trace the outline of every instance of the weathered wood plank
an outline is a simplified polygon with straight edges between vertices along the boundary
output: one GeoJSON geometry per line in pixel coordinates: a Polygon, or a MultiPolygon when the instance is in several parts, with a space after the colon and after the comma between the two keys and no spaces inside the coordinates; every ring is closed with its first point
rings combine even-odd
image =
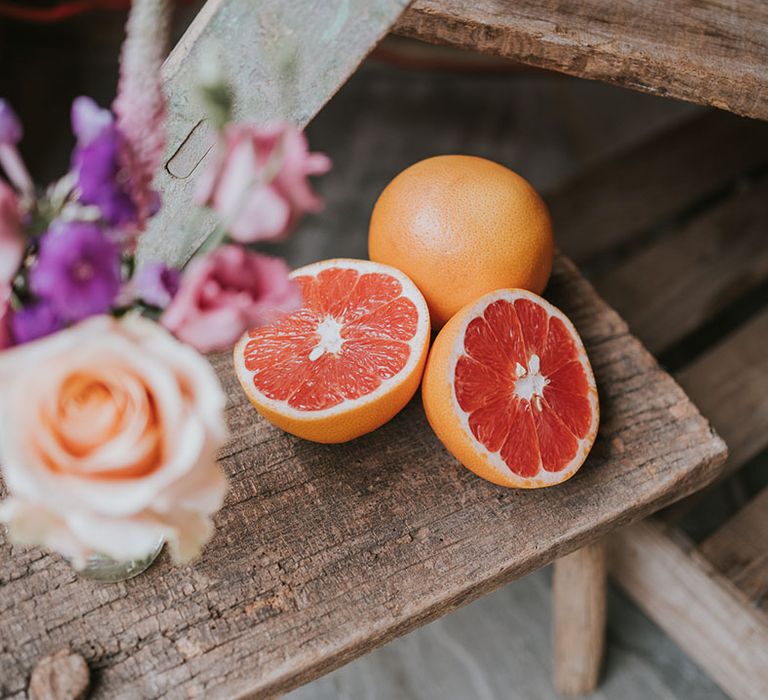
{"type": "Polygon", "coordinates": [[[754,603],[764,605],[768,609],[768,487],[755,497],[740,511],[700,544],[699,550],[713,566],[717,570],[726,577],[754,603]]]}
{"type": "Polygon", "coordinates": [[[662,133],[656,137],[596,165],[547,195],[559,244],[564,253],[580,263],[599,253],[604,254],[657,226],[664,224],[755,168],[768,164],[768,125],[716,111],[709,111],[662,133]]]}
{"type": "Polygon", "coordinates": [[[768,354],[765,350],[768,345],[768,308],[678,373],[676,377],[691,399],[708,418],[729,447],[729,455],[726,471],[736,470],[768,446],[768,400],[768,354]]]}
{"type": "Polygon", "coordinates": [[[503,0],[416,0],[395,28],[397,33],[436,43],[445,43],[512,59],[522,63],[649,92],[714,106],[747,116],[768,119],[768,6],[759,0],[726,3],[716,0],[677,3],[673,6],[663,0],[583,0],[577,3],[554,0],[518,0],[513,3],[503,0]]]}
{"type": "Polygon", "coordinates": [[[224,73],[234,89],[234,117],[264,122],[284,118],[303,127],[346,80],[394,22],[409,0],[273,0],[255,3],[250,0],[209,0],[164,63],[163,76],[168,102],[166,164],[155,181],[165,203],[140,243],[139,255],[146,259],[159,259],[176,264],[184,263],[213,227],[211,218],[200,214],[192,206],[194,177],[210,147],[210,133],[195,92],[195,82],[201,60],[212,53],[218,56],[224,73]]]}
{"type": "Polygon", "coordinates": [[[768,618],[756,608],[726,579],[719,574],[703,559],[688,552],[664,533],[660,525],[645,522],[617,532],[608,539],[609,569],[620,584],[647,614],[719,683],[734,700],[764,700],[768,681],[768,618]]]}
{"type": "Polygon", "coordinates": [[[672,230],[622,262],[609,266],[593,275],[594,284],[629,324],[630,328],[654,354],[659,354],[723,310],[745,293],[768,279],[768,248],[765,244],[768,221],[768,176],[746,185],[735,195],[695,216],[682,227],[672,230]]]}
{"type": "Polygon", "coordinates": [[[0,541],[0,695],[21,696],[31,666],[49,651],[67,646],[83,655],[99,675],[96,697],[264,697],[295,687],[461,605],[702,487],[719,473],[725,448],[683,393],[569,263],[559,259],[548,295],[570,315],[585,341],[601,392],[602,426],[589,462],[572,480],[555,488],[530,492],[502,490],[478,479],[454,461],[431,434],[418,401],[412,402],[396,419],[367,437],[341,446],[317,446],[281,433],[259,418],[240,391],[226,355],[214,359],[229,396],[228,418],[234,438],[220,457],[233,485],[224,508],[217,517],[217,535],[197,565],[172,569],[165,558],[136,580],[104,587],[80,580],[63,561],[35,550],[17,551],[0,541]]]}
{"type": "MultiPolygon", "coordinates": [[[[768,419],[768,402],[764,399],[768,392],[768,360],[761,350],[768,341],[768,308],[676,374],[676,378],[713,425],[729,446],[729,456],[722,475],[737,471],[768,446],[768,434],[764,428],[768,419]]],[[[658,515],[667,526],[674,527],[705,496],[703,491],[675,504],[658,515]]]]}

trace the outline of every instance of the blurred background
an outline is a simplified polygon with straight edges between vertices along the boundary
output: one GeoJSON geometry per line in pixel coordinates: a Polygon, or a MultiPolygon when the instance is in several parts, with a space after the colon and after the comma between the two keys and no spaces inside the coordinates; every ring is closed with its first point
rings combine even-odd
{"type": "MultiPolygon", "coordinates": [[[[373,203],[385,184],[399,171],[419,159],[444,152],[482,155],[512,167],[547,195],[556,194],[583,173],[705,113],[703,108],[425,45],[389,37],[307,128],[312,149],[327,152],[335,162],[333,172],[317,184],[327,206],[322,214],[306,219],[291,240],[279,248],[294,266],[330,256],[367,256],[367,225],[373,203]]],[[[556,697],[550,681],[550,571],[546,569],[512,584],[289,695],[292,700],[369,699],[373,700],[506,699],[542,700],[556,697]]],[[[21,149],[37,181],[49,181],[66,171],[73,139],[68,128],[70,103],[76,95],[89,94],[105,107],[113,99],[125,13],[118,1],[112,9],[78,12],[89,3],[61,6],[53,12],[49,3],[0,3],[0,95],[10,100],[23,120],[26,134],[21,149]]],[[[605,680],[593,697],[609,700],[720,700],[727,697],[689,657],[615,587],[610,588],[608,610],[609,626],[605,680]]],[[[766,479],[764,458],[687,514],[684,525],[694,538],[703,538],[721,514],[733,510],[766,479]]],[[[194,1],[178,4],[173,37],[178,38],[198,9],[194,1]]],[[[599,258],[584,267],[589,275],[610,264],[610,258],[599,258]]],[[[674,352],[665,359],[674,365],[674,352]]]]}

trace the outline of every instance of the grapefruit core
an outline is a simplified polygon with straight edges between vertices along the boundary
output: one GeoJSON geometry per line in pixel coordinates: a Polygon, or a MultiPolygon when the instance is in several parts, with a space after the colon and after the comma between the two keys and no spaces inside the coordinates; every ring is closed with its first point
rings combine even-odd
{"type": "Polygon", "coordinates": [[[459,462],[483,478],[501,486],[528,488],[549,486],[568,480],[584,462],[594,442],[599,422],[598,397],[593,373],[579,335],[566,315],[539,296],[522,289],[495,291],[470,304],[450,320],[436,338],[428,360],[423,383],[423,399],[427,418],[438,437],[459,462]]]}
{"type": "Polygon", "coordinates": [[[407,404],[418,388],[426,359],[430,335],[429,312],[423,296],[407,276],[394,268],[374,262],[348,259],[336,259],[314,263],[294,271],[291,276],[301,287],[303,298],[302,308],[282,317],[273,324],[246,332],[234,348],[235,372],[247,396],[260,413],[283,430],[308,440],[327,443],[344,442],[374,430],[389,420],[407,404]]]}

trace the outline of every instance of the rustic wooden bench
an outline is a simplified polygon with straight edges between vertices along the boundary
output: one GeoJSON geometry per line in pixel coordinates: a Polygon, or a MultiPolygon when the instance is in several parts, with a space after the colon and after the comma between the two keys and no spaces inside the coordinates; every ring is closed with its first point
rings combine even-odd
{"type": "MultiPolygon", "coordinates": [[[[717,475],[726,449],[682,391],[568,261],[560,257],[547,296],[568,313],[584,338],[600,386],[603,415],[599,438],[586,466],[571,480],[558,488],[527,492],[500,489],[476,478],[446,453],[428,427],[417,399],[393,421],[369,436],[342,446],[319,446],[288,436],[259,419],[238,387],[228,354],[214,359],[229,396],[228,420],[235,436],[220,458],[233,484],[225,507],[217,519],[217,535],[199,562],[188,568],[173,568],[165,558],[144,575],[126,583],[104,586],[79,579],[65,562],[39,551],[14,551],[2,542],[2,628],[0,632],[0,687],[6,696],[21,698],[30,668],[49,651],[69,646],[81,652],[98,672],[97,697],[143,697],[201,695],[212,697],[267,696],[295,687],[391,639],[698,489],[717,475]]],[[[589,549],[564,563],[565,604],[570,604],[582,578],[579,560],[594,555],[589,549]]],[[[600,563],[587,571],[601,582],[600,563]]],[[[596,592],[585,589],[582,598],[591,600],[596,592]]]]}
{"type": "MultiPolygon", "coordinates": [[[[560,557],[555,572],[557,685],[567,692],[583,691],[594,685],[602,641],[602,550],[599,538],[698,489],[718,475],[725,447],[681,390],[567,259],[560,258],[547,295],[571,316],[585,339],[601,390],[603,421],[596,448],[580,474],[559,488],[530,493],[504,491],[477,480],[447,455],[428,429],[417,401],[377,433],[343,447],[319,447],[285,436],[259,420],[239,393],[226,356],[214,360],[230,396],[229,418],[235,438],[221,456],[233,485],[213,543],[196,566],[175,570],[165,559],[137,580],[104,588],[78,579],[64,563],[39,551],[17,552],[3,540],[1,577],[0,692],[22,698],[29,671],[40,656],[67,645],[81,652],[98,672],[98,697],[267,696],[292,688],[488,591],[560,557]]],[[[169,237],[167,231],[184,229],[191,176],[206,153],[206,127],[195,107],[190,86],[196,57],[217,38],[227,40],[223,60],[240,85],[237,113],[265,119],[282,115],[306,124],[404,9],[405,1],[317,3],[265,3],[257,9],[246,0],[209,2],[167,62],[166,75],[171,101],[171,140],[163,185],[168,205],[144,252],[182,261],[205,233],[203,223],[193,238],[169,237]]],[[[603,3],[584,3],[581,17],[560,17],[560,3],[548,3],[520,16],[499,0],[476,3],[419,1],[400,20],[398,32],[466,45],[547,67],[692,99],[759,116],[764,105],[743,95],[761,86],[744,53],[724,59],[716,70],[704,60],[700,72],[684,69],[669,32],[661,36],[651,28],[616,41],[628,15],[616,12],[597,45],[593,36],[574,33],[562,42],[563,25],[605,15],[603,3]],[[650,59],[628,61],[631,51],[644,50],[649,36],[669,51],[647,72],[650,59]],[[731,62],[745,65],[738,84],[728,80],[731,62]]],[[[600,261],[630,250],[661,219],[722,182],[717,168],[700,168],[708,184],[687,198],[658,188],[660,219],[646,212],[653,191],[640,198],[617,181],[596,209],[578,198],[580,185],[551,199],[560,232],[601,215],[605,224],[596,238],[563,232],[562,247],[599,273],[600,261]],[[621,216],[627,197],[637,206],[634,214],[621,216]],[[562,214],[581,210],[582,218],[562,214]]],[[[674,347],[676,322],[692,331],[690,312],[669,321],[664,342],[648,339],[651,349],[674,347]]],[[[743,143],[740,154],[724,171],[735,177],[752,153],[743,143]]],[[[643,179],[627,165],[624,183],[643,179]]],[[[609,184],[617,174],[591,173],[609,184]]],[[[663,16],[663,3],[653,3],[655,16],[663,16]]],[[[684,157],[696,158],[697,148],[691,144],[684,157]]],[[[738,29],[748,33],[754,26],[745,20],[738,29]]],[[[633,3],[616,4],[631,14],[633,3]]]]}

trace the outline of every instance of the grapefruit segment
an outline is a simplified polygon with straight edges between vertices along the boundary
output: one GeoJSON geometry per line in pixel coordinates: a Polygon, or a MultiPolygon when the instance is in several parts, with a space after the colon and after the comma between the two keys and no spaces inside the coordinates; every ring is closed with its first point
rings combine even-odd
{"type": "Polygon", "coordinates": [[[443,443],[464,465],[484,478],[501,485],[526,488],[554,485],[571,477],[583,463],[595,439],[599,418],[598,400],[594,378],[583,344],[568,317],[541,297],[524,290],[498,290],[468,305],[446,324],[435,341],[428,360],[423,383],[423,399],[428,420],[443,443]]]}
{"type": "Polygon", "coordinates": [[[512,401],[509,405],[509,412],[505,421],[508,427],[507,437],[499,453],[501,458],[513,474],[523,478],[533,477],[538,473],[541,461],[535,427],[529,404],[518,401],[512,401]]]}
{"type": "Polygon", "coordinates": [[[385,265],[359,260],[339,259],[315,263],[294,272],[291,276],[300,287],[304,298],[302,308],[279,319],[273,324],[246,332],[233,350],[236,373],[245,392],[258,411],[279,427],[300,437],[320,442],[340,442],[355,438],[380,426],[401,410],[418,388],[426,357],[429,339],[429,314],[426,303],[415,285],[401,272],[385,265]]]}

